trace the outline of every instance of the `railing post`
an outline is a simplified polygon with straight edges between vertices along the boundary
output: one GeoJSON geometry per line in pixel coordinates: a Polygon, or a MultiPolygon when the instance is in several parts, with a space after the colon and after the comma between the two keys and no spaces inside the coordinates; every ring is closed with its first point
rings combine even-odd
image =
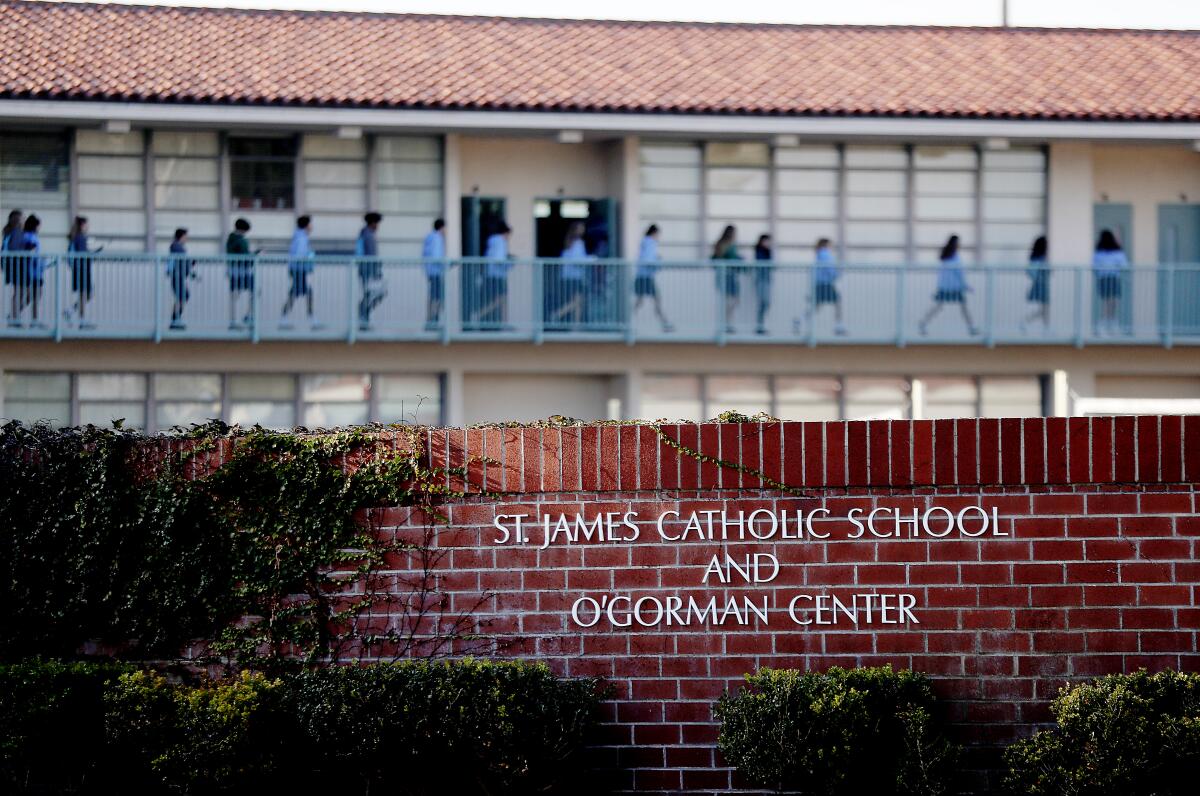
{"type": "Polygon", "coordinates": [[[259,273],[261,262],[256,260],[251,264],[252,286],[250,293],[251,342],[258,343],[260,338],[259,296],[263,274],[259,273]]]}
{"type": "Polygon", "coordinates": [[[906,345],[906,326],[904,317],[906,302],[906,278],[907,266],[902,266],[897,269],[896,290],[896,346],[903,349],[906,345]]]}
{"type": "Polygon", "coordinates": [[[163,280],[160,276],[159,269],[160,262],[155,255],[151,260],[152,276],[154,283],[154,321],[153,338],[155,343],[161,343],[163,336],[162,320],[163,298],[163,280]]]}
{"type": "Polygon", "coordinates": [[[994,313],[995,269],[988,266],[985,270],[985,320],[984,337],[985,345],[990,348],[995,347],[994,313]]]}
{"type": "Polygon", "coordinates": [[[542,344],[544,336],[545,314],[546,306],[544,296],[544,264],[539,261],[531,261],[529,266],[532,270],[531,278],[533,299],[532,314],[532,337],[534,344],[542,344]]]}
{"type": "Polygon", "coordinates": [[[450,341],[450,326],[452,319],[461,317],[460,299],[462,295],[461,288],[462,272],[461,263],[457,263],[460,267],[455,268],[456,263],[442,260],[442,277],[443,293],[440,311],[439,320],[441,326],[440,337],[443,345],[448,345],[450,341]],[[458,275],[452,278],[453,273],[458,275]]]}
{"type": "Polygon", "coordinates": [[[1173,347],[1174,305],[1174,291],[1176,276],[1175,263],[1169,263],[1165,266],[1166,285],[1164,289],[1164,298],[1163,303],[1166,316],[1163,331],[1163,346],[1168,349],[1173,347]]]}
{"type": "Polygon", "coordinates": [[[1084,344],[1084,320],[1083,297],[1084,293],[1083,276],[1085,270],[1077,265],[1074,269],[1074,323],[1075,327],[1074,334],[1074,343],[1076,348],[1082,348],[1084,344]]]}
{"type": "Polygon", "coordinates": [[[349,345],[356,342],[360,320],[356,311],[357,307],[355,299],[357,281],[355,277],[358,266],[352,259],[348,264],[347,271],[347,314],[348,322],[347,341],[349,345]]]}
{"type": "Polygon", "coordinates": [[[53,308],[53,337],[56,342],[61,342],[63,334],[62,284],[66,268],[62,267],[62,257],[54,256],[49,264],[53,272],[54,295],[52,300],[53,308]]]}
{"type": "Polygon", "coordinates": [[[636,280],[637,263],[633,260],[626,260],[621,263],[621,269],[624,273],[625,278],[619,281],[619,286],[622,290],[620,305],[623,313],[623,322],[625,326],[625,340],[627,345],[634,345],[636,338],[636,333],[634,313],[634,298],[633,293],[636,280]]]}
{"type": "Polygon", "coordinates": [[[806,266],[807,273],[808,291],[806,304],[807,308],[808,327],[807,334],[807,344],[811,349],[817,345],[816,332],[816,266],[806,266]]]}
{"type": "Polygon", "coordinates": [[[727,328],[726,307],[728,300],[726,292],[726,267],[723,261],[714,261],[717,293],[716,311],[717,329],[715,340],[718,345],[725,345],[727,328]]]}

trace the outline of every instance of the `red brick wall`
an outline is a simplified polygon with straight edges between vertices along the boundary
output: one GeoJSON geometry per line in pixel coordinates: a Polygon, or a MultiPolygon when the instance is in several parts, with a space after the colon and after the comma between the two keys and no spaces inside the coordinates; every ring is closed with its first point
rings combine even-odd
{"type": "MultiPolygon", "coordinates": [[[[967,760],[982,788],[997,746],[1047,720],[1046,700],[1067,681],[1140,668],[1200,670],[1200,520],[1196,484],[1200,479],[1200,417],[1112,418],[715,424],[632,426],[449,430],[427,432],[431,464],[468,464],[473,481],[510,494],[499,500],[474,496],[450,506],[451,527],[440,534],[440,544],[451,547],[444,583],[464,605],[482,591],[492,594],[479,618],[511,644],[507,654],[539,658],[564,675],[602,675],[616,685],[599,758],[613,769],[618,791],[725,791],[739,784],[716,752],[711,703],[758,666],[810,669],[886,664],[934,675],[958,737],[973,748],[967,760]],[[828,509],[838,519],[855,507],[923,508],[934,505],[996,507],[1007,538],[979,538],[664,543],[649,524],[634,544],[497,546],[495,514],[563,514],[637,511],[644,522],[668,510],[828,509]],[[744,593],[771,596],[769,626],[612,629],[605,621],[581,631],[570,620],[570,606],[580,594],[703,595],[744,593]],[[916,594],[920,625],[840,629],[801,627],[785,619],[787,597],[801,591],[847,595],[860,590],[916,594]],[[770,584],[701,585],[703,569],[714,553],[774,552],[783,569],[770,584]],[[742,464],[749,472],[681,454],[663,436],[712,459],[742,464]]],[[[403,533],[404,511],[385,514],[403,533]]]]}

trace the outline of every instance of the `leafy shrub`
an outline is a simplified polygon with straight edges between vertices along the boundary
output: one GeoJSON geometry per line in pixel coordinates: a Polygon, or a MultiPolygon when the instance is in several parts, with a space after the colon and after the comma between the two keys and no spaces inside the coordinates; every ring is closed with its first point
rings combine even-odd
{"type": "Polygon", "coordinates": [[[101,768],[110,757],[106,754],[102,699],[105,685],[127,670],[119,666],[32,660],[18,664],[0,665],[0,791],[9,792],[42,789],[67,790],[80,787],[84,781],[105,778],[101,768]]]}
{"type": "Polygon", "coordinates": [[[586,736],[596,723],[598,703],[605,693],[593,679],[559,680],[541,663],[464,661],[454,662],[411,662],[363,667],[339,667],[302,673],[290,678],[292,708],[309,754],[325,755],[325,768],[344,781],[346,771],[358,773],[372,793],[380,783],[400,793],[513,794],[550,793],[569,785],[566,792],[577,793],[582,789],[579,758],[586,736]]]}
{"type": "Polygon", "coordinates": [[[927,677],[908,671],[895,672],[889,667],[844,670],[836,667],[824,673],[764,669],[746,677],[748,686],[736,694],[724,693],[713,710],[721,726],[717,745],[727,760],[753,785],[772,789],[819,794],[943,794],[948,789],[948,772],[958,753],[942,736],[934,719],[935,698],[927,677]]]}
{"type": "Polygon", "coordinates": [[[1004,784],[1014,794],[1081,796],[1166,796],[1196,793],[1200,776],[1200,675],[1166,671],[1151,675],[1143,670],[1136,673],[1109,675],[1085,684],[1062,689],[1051,704],[1056,726],[1010,745],[1004,756],[1010,770],[1004,784]]]}

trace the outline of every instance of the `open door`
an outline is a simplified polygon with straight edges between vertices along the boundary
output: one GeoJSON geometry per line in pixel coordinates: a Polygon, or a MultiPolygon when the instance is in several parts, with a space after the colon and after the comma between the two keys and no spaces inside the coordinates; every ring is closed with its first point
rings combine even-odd
{"type": "MultiPolygon", "coordinates": [[[[505,219],[505,199],[500,197],[484,197],[472,195],[461,197],[462,228],[461,232],[462,254],[465,258],[482,257],[485,251],[487,239],[505,219]]],[[[464,262],[461,267],[461,321],[464,328],[471,328],[476,322],[484,301],[482,290],[484,266],[477,262],[464,262]]]]}
{"type": "MultiPolygon", "coordinates": [[[[1133,262],[1132,205],[1128,203],[1095,203],[1094,207],[1093,220],[1094,226],[1092,239],[1094,244],[1102,229],[1109,229],[1113,231],[1131,263],[1133,262]]],[[[1121,330],[1127,333],[1132,329],[1134,280],[1131,273],[1126,273],[1121,284],[1121,296],[1117,310],[1117,321],[1121,330]]],[[[1097,296],[1095,285],[1091,288],[1092,328],[1097,328],[1101,315],[1101,302],[1097,296]]]]}

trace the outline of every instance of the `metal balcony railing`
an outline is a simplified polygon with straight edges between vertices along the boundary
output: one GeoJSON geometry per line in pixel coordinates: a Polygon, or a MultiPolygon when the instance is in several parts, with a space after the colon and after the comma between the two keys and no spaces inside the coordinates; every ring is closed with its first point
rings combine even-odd
{"type": "Polygon", "coordinates": [[[357,259],[352,257],[317,257],[299,264],[277,256],[242,258],[130,254],[34,255],[3,253],[2,338],[48,339],[423,341],[584,341],[911,345],[924,343],[985,345],[1036,344],[1200,344],[1200,264],[1131,267],[1113,280],[1100,280],[1088,266],[1054,266],[1037,278],[1023,266],[966,266],[962,302],[938,289],[938,266],[844,264],[833,284],[820,282],[812,264],[741,262],[676,262],[656,264],[652,274],[631,261],[357,259]],[[1031,290],[1037,279],[1043,280],[1044,291],[1031,290]]]}

